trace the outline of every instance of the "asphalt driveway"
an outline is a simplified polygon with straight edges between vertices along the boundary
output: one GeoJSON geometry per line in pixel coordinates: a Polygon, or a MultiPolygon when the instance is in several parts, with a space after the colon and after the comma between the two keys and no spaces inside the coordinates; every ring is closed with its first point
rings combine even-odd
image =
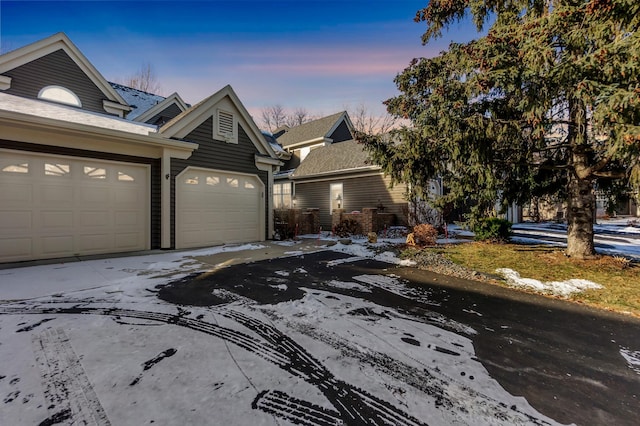
{"type": "MultiPolygon", "coordinates": [[[[266,246],[235,254],[175,256],[171,259],[141,258],[122,265],[113,259],[85,265],[104,281],[95,289],[91,282],[76,288],[27,299],[1,301],[22,274],[32,280],[45,280],[48,272],[6,271],[0,289],[0,424],[181,424],[428,425],[441,424],[636,424],[640,414],[640,369],[636,363],[640,344],[640,320],[601,312],[560,301],[391,264],[370,258],[331,251],[313,244],[293,248],[266,246]]],[[[72,274],[73,264],[54,267],[72,274]]],[[[49,269],[50,280],[57,270],[49,269]]]]}

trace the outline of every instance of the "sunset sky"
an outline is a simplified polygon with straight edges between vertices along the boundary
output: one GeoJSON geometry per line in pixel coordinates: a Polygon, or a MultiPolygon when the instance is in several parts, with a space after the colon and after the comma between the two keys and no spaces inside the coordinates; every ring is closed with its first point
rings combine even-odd
{"type": "Polygon", "coordinates": [[[290,110],[301,107],[314,116],[326,115],[364,103],[370,112],[381,113],[384,109],[381,102],[398,93],[393,80],[414,57],[433,56],[447,47],[450,41],[466,41],[476,37],[475,28],[467,22],[460,23],[440,40],[423,47],[420,37],[426,27],[413,21],[416,11],[425,6],[429,0],[353,0],[331,1],[308,0],[286,1],[251,0],[167,1],[0,1],[0,50],[4,53],[59,32],[65,32],[108,81],[122,80],[148,62],[152,65],[164,96],[177,91],[188,103],[195,103],[230,83],[248,110],[257,118],[264,107],[279,104],[290,110]]]}

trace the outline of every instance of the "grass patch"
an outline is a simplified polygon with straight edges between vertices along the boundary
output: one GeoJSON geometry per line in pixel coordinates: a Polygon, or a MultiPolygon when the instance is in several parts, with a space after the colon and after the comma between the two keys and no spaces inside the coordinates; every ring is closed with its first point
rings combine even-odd
{"type": "Polygon", "coordinates": [[[531,278],[546,282],[551,281],[563,281],[574,278],[585,279],[603,285],[604,289],[593,289],[571,295],[568,299],[603,309],[640,316],[640,265],[617,256],[602,256],[592,260],[580,260],[567,258],[561,249],[542,245],[498,244],[475,242],[441,247],[434,249],[452,261],[463,266],[486,274],[495,275],[496,268],[509,268],[519,272],[522,277],[531,278]]]}

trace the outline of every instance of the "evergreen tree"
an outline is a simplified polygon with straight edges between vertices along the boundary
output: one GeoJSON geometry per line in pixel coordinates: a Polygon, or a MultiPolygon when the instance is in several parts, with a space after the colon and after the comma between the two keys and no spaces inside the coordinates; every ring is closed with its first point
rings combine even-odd
{"type": "Polygon", "coordinates": [[[428,179],[442,175],[450,191],[440,202],[471,203],[475,217],[485,214],[497,203],[526,202],[537,196],[556,195],[567,201],[568,255],[583,258],[594,255],[593,230],[596,188],[614,200],[623,191],[638,188],[640,180],[640,4],[637,0],[431,0],[427,7],[417,12],[415,21],[426,23],[423,44],[438,37],[453,23],[470,16],[480,32],[487,34],[467,43],[454,43],[437,57],[415,59],[395,80],[401,94],[385,102],[390,113],[409,120],[410,124],[386,137],[357,134],[374,159],[397,182],[406,182],[418,194],[422,193],[428,179]]]}

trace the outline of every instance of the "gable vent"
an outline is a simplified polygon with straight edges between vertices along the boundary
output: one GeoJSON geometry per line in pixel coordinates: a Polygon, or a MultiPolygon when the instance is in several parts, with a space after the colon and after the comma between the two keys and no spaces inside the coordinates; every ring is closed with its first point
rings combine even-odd
{"type": "Polygon", "coordinates": [[[218,111],[218,128],[221,135],[234,135],[234,125],[233,127],[234,122],[232,114],[224,111],[218,111]]]}

